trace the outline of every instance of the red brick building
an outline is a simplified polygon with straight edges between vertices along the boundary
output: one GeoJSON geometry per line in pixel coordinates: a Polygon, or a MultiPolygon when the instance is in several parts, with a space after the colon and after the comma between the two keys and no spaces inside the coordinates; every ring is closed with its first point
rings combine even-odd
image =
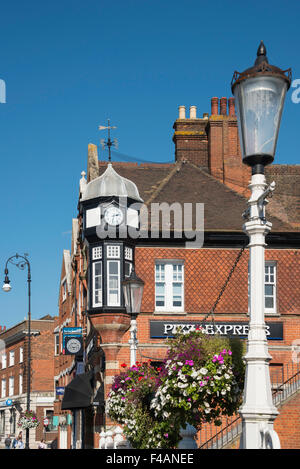
{"type": "MultiPolygon", "coordinates": [[[[31,390],[30,394],[31,410],[35,411],[40,421],[40,425],[35,429],[30,429],[30,449],[36,449],[42,437],[50,444],[56,441],[57,435],[57,427],[53,425],[54,405],[54,386],[53,382],[54,370],[53,356],[54,346],[54,339],[53,332],[55,319],[50,316],[46,316],[38,320],[31,320],[31,390]],[[43,424],[45,417],[49,422],[48,427],[43,424]]],[[[28,329],[28,321],[26,320],[0,333],[0,340],[4,342],[5,346],[1,351],[1,363],[0,376],[1,388],[0,411],[0,432],[1,443],[2,445],[7,435],[17,436],[20,430],[18,423],[20,412],[26,410],[27,377],[28,369],[27,365],[28,329]]]]}
{"type": "MultiPolygon", "coordinates": [[[[165,338],[173,333],[178,323],[189,327],[202,322],[208,333],[214,333],[212,318],[219,333],[247,336],[249,318],[248,309],[248,259],[247,238],[242,229],[242,214],[247,207],[248,189],[250,170],[242,164],[240,152],[233,98],[211,98],[211,113],[197,118],[195,107],[191,107],[190,117],[186,118],[184,106],[180,106],[179,117],[174,124],[175,160],[173,164],[158,164],[108,163],[98,161],[97,146],[90,144],[88,150],[87,180],[82,176],[80,183],[78,219],[73,221],[73,229],[71,253],[65,254],[62,266],[59,322],[56,327],[60,346],[55,373],[59,386],[67,386],[80,373],[89,381],[92,388],[89,404],[80,409],[68,401],[67,412],[77,419],[76,429],[69,416],[69,430],[64,419],[62,432],[68,432],[62,438],[62,447],[98,447],[100,431],[113,423],[105,421],[102,404],[115,375],[123,362],[129,363],[129,336],[130,318],[126,312],[120,284],[134,265],[137,273],[145,282],[141,312],[138,317],[138,341],[137,360],[163,361],[166,351],[165,338]],[[83,355],[62,356],[62,328],[66,326],[83,328],[83,355]],[[133,240],[126,230],[126,236],[120,236],[121,227],[114,238],[100,238],[98,228],[101,223],[137,228],[143,235],[133,240]],[[197,204],[204,204],[204,227],[203,246],[189,241],[194,229],[200,234],[196,209],[197,204]],[[168,207],[183,208],[178,219],[172,209],[169,219],[155,218],[154,212],[158,204],[165,203],[168,207]],[[188,230],[183,230],[184,212],[185,207],[193,208],[188,230]],[[210,314],[221,291],[227,285],[214,310],[214,317],[210,314]],[[90,369],[93,373],[93,379],[87,374],[90,369]],[[239,255],[239,260],[232,270],[239,255]]],[[[300,166],[272,165],[266,169],[267,181],[276,181],[276,191],[267,208],[267,217],[273,227],[267,238],[265,273],[265,311],[269,349],[272,356],[271,371],[274,375],[278,372],[285,376],[286,365],[292,362],[293,342],[300,337],[300,221],[299,198],[300,166]]],[[[62,417],[61,404],[57,397],[57,413],[62,417]]]]}

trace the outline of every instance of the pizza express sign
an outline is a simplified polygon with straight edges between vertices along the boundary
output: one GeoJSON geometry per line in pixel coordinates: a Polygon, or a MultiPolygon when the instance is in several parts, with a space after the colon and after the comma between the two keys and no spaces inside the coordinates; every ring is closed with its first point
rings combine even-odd
{"type": "MultiPolygon", "coordinates": [[[[204,324],[197,322],[189,322],[185,321],[179,322],[172,321],[168,322],[158,321],[150,321],[150,338],[164,338],[173,337],[176,332],[181,329],[184,332],[189,332],[195,330],[197,326],[201,325],[203,332],[204,332],[210,335],[218,334],[230,337],[239,337],[243,338],[248,336],[249,330],[249,323],[243,322],[215,322],[215,324],[208,322],[204,324]]],[[[279,322],[268,322],[266,325],[266,335],[268,340],[283,340],[283,323],[279,322]]]]}

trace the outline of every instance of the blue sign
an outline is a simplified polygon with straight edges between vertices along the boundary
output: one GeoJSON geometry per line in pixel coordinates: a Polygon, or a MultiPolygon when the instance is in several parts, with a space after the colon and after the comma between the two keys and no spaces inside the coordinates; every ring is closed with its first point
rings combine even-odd
{"type": "Polygon", "coordinates": [[[63,334],[74,334],[81,335],[82,333],[82,327],[64,327],[62,330],[63,334]]]}
{"type": "Polygon", "coordinates": [[[12,400],[11,399],[7,399],[6,401],[6,405],[8,406],[12,405],[12,400]]]}
{"type": "Polygon", "coordinates": [[[65,354],[65,339],[71,337],[81,337],[82,335],[82,327],[65,327],[62,329],[63,337],[63,354],[65,354]]]}
{"type": "Polygon", "coordinates": [[[56,387],[56,395],[64,395],[65,387],[56,387]]]}

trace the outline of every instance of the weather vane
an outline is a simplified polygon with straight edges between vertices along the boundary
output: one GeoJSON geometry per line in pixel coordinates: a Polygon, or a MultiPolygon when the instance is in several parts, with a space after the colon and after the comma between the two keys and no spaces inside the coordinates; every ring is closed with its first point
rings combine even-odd
{"type": "Polygon", "coordinates": [[[111,147],[113,146],[117,148],[118,144],[116,137],[115,139],[114,137],[113,142],[110,137],[110,131],[111,129],[115,129],[118,127],[112,126],[110,124],[110,119],[108,119],[108,125],[106,126],[99,125],[99,130],[108,130],[108,137],[106,141],[104,140],[106,139],[101,139],[100,142],[102,146],[103,150],[106,146],[108,148],[109,156],[109,162],[111,162],[111,147]]]}

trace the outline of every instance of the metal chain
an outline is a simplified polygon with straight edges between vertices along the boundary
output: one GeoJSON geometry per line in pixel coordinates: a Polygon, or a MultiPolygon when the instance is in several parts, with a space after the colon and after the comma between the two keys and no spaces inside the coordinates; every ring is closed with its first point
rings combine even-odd
{"type": "MultiPolygon", "coordinates": [[[[244,242],[244,243],[238,254],[234,263],[218,296],[213,306],[209,312],[206,315],[201,322],[202,325],[211,314],[212,317],[213,329],[215,333],[215,327],[214,312],[221,298],[224,293],[229,282],[242,256],[242,255],[248,244],[248,240],[244,242]]],[[[150,357],[142,354],[139,348],[137,349],[141,357],[159,361],[162,359],[155,357],[150,357]]]]}
{"type": "Polygon", "coordinates": [[[202,325],[210,315],[212,316],[213,330],[215,330],[214,312],[222,296],[225,291],[228,284],[238,264],[245,249],[248,244],[248,241],[244,243],[244,244],[240,250],[234,263],[231,269],[223,286],[221,289],[219,294],[213,306],[203,319],[201,323],[202,325]]]}

